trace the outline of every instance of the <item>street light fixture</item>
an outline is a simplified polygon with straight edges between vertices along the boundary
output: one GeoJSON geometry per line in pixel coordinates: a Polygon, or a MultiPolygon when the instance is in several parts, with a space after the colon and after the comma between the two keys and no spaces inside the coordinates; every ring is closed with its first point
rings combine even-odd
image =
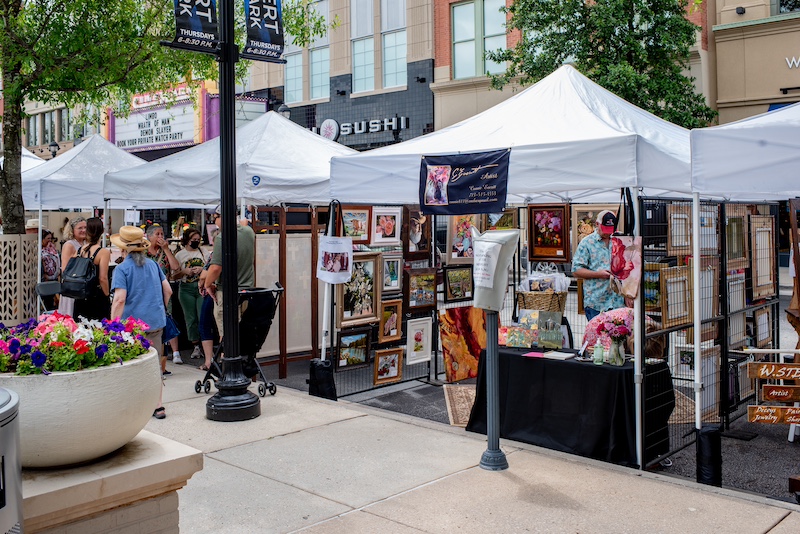
{"type": "Polygon", "coordinates": [[[51,154],[52,158],[55,158],[60,148],[59,144],[57,142],[53,141],[48,146],[48,148],[51,154]]]}
{"type": "Polygon", "coordinates": [[[277,111],[287,119],[291,118],[291,109],[284,103],[279,107],[277,111]]]}

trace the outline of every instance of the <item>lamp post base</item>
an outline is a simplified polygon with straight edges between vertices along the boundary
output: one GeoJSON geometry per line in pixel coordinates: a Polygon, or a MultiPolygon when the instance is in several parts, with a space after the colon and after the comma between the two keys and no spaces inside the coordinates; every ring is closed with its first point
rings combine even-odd
{"type": "Polygon", "coordinates": [[[242,370],[242,358],[236,358],[225,358],[223,362],[223,378],[215,384],[219,391],[207,401],[206,410],[207,418],[214,421],[229,422],[249,420],[258,417],[261,413],[259,396],[248,390],[251,380],[244,376],[242,370]]]}
{"type": "Polygon", "coordinates": [[[495,450],[487,449],[482,455],[479,465],[482,469],[493,471],[500,471],[508,469],[509,465],[507,461],[505,453],[501,450],[495,450]]]}

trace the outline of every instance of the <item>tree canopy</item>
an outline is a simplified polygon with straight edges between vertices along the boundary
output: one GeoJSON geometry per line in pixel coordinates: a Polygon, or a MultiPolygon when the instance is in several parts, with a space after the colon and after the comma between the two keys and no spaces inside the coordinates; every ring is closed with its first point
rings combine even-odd
{"type": "Polygon", "coordinates": [[[585,75],[600,85],[624,99],[666,120],[688,128],[707,126],[717,114],[695,90],[692,78],[687,76],[690,48],[694,44],[699,28],[687,19],[687,0],[516,0],[506,11],[510,14],[508,30],[519,30],[520,39],[514,48],[487,53],[487,57],[497,62],[507,62],[507,72],[492,77],[493,86],[499,88],[517,78],[524,85],[536,82],[569,61],[585,75]]]}

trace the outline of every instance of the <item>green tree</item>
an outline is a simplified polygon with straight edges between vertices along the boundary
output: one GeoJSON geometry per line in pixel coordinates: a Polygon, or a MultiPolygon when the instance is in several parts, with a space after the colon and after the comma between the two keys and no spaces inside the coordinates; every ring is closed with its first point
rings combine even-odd
{"type": "Polygon", "coordinates": [[[687,128],[707,126],[717,113],[706,105],[703,96],[696,93],[691,78],[683,74],[688,69],[689,53],[699,28],[686,18],[687,0],[516,0],[507,10],[511,16],[507,28],[519,30],[522,38],[514,48],[486,54],[493,61],[508,62],[506,73],[492,77],[493,87],[499,88],[518,77],[523,85],[533,83],[548,75],[565,63],[572,62],[578,70],[600,85],[624,99],[666,120],[687,128]]]}
{"type": "MultiPolygon", "coordinates": [[[[21,193],[21,136],[25,102],[30,101],[98,109],[112,108],[122,116],[127,115],[133,94],[163,89],[183,81],[191,83],[218,77],[218,66],[211,55],[176,50],[161,46],[160,40],[171,41],[175,33],[173,0],[0,0],[0,67],[2,71],[4,106],[3,112],[4,164],[0,176],[0,205],[5,233],[24,233],[24,209],[21,193]]],[[[303,46],[338,23],[327,24],[314,10],[309,0],[294,0],[286,3],[283,12],[285,28],[295,36],[294,43],[303,46]]],[[[242,19],[237,25],[243,41],[244,13],[241,0],[237,0],[236,16],[242,19]]],[[[245,74],[247,63],[240,61],[238,73],[245,74]]]]}

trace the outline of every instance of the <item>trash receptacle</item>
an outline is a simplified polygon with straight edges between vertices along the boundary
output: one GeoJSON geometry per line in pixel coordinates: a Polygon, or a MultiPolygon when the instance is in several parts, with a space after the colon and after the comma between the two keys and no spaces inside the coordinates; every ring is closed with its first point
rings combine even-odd
{"type": "Polygon", "coordinates": [[[19,404],[19,397],[15,392],[0,388],[0,532],[20,532],[22,520],[22,499],[21,466],[19,452],[19,420],[18,416],[19,404]]]}

